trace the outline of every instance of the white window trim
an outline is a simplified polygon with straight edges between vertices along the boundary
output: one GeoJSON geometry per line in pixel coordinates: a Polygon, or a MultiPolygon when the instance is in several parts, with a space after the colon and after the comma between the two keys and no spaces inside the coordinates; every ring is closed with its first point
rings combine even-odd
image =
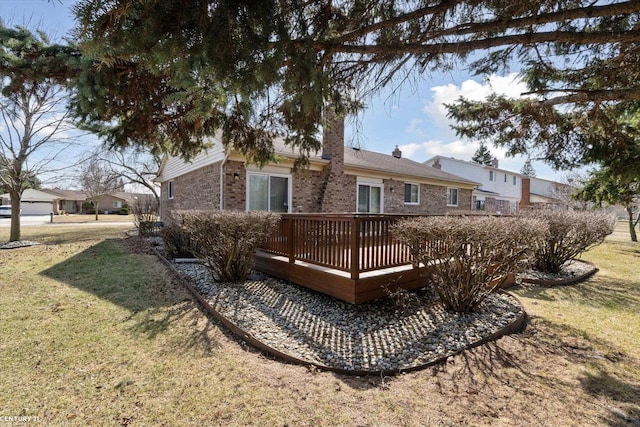
{"type": "Polygon", "coordinates": [[[404,185],[402,186],[403,192],[403,201],[404,199],[404,189],[405,185],[416,185],[418,188],[418,198],[417,202],[407,202],[405,199],[404,204],[407,205],[419,205],[420,203],[420,185],[419,183],[411,182],[404,182],[404,185]]]}
{"type": "Polygon", "coordinates": [[[450,207],[458,207],[459,205],[459,188],[451,187],[447,187],[447,191],[446,195],[447,199],[447,206],[450,207]],[[449,198],[450,190],[456,190],[456,204],[450,204],[449,202],[449,198]]]}
{"type": "Polygon", "coordinates": [[[174,199],[175,194],[174,193],[174,182],[175,181],[171,180],[169,181],[168,182],[168,198],[169,200],[174,199]]]}
{"type": "MultiPolygon", "coordinates": [[[[247,171],[246,175],[245,186],[245,211],[249,211],[249,177],[253,175],[254,176],[266,176],[267,178],[272,177],[280,177],[287,178],[288,188],[288,201],[287,199],[288,208],[287,213],[291,213],[292,207],[292,174],[266,173],[262,173],[251,171],[247,171]]],[[[268,212],[271,212],[270,197],[267,198],[268,206],[268,212]]],[[[270,186],[270,181],[268,178],[268,185],[270,186]]]]}
{"type": "Polygon", "coordinates": [[[359,185],[365,185],[371,187],[376,187],[380,188],[380,193],[381,197],[380,204],[380,214],[384,213],[384,184],[379,182],[375,182],[363,180],[362,181],[358,180],[356,184],[355,210],[356,213],[366,213],[364,212],[358,212],[358,203],[359,185]]]}

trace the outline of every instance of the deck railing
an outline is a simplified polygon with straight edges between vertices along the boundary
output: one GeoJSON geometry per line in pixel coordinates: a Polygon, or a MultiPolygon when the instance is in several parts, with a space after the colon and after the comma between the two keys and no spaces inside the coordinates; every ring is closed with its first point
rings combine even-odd
{"type": "Polygon", "coordinates": [[[358,280],[360,273],[410,264],[412,260],[407,247],[393,237],[390,227],[406,215],[320,214],[284,214],[278,228],[266,241],[262,247],[265,251],[287,257],[290,263],[301,261],[350,273],[351,279],[358,280]]]}

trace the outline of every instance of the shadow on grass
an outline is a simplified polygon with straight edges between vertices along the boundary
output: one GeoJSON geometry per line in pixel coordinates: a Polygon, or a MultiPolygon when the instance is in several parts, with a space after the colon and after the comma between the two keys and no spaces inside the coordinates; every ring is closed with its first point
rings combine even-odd
{"type": "Polygon", "coordinates": [[[598,274],[579,284],[565,286],[547,287],[532,287],[522,288],[516,291],[517,295],[527,298],[545,301],[566,300],[579,301],[580,304],[598,308],[603,307],[636,312],[640,304],[640,288],[637,281],[631,280],[614,279],[605,275],[598,274]]]}
{"type": "Polygon", "coordinates": [[[204,318],[186,290],[177,284],[175,280],[153,256],[127,252],[124,247],[123,239],[111,239],[104,240],[65,260],[45,270],[41,274],[47,277],[67,284],[125,309],[131,313],[122,320],[133,323],[129,330],[134,333],[153,339],[175,327],[188,328],[189,333],[181,337],[180,347],[195,347],[208,351],[218,346],[211,334],[211,321],[198,322],[204,318]]]}

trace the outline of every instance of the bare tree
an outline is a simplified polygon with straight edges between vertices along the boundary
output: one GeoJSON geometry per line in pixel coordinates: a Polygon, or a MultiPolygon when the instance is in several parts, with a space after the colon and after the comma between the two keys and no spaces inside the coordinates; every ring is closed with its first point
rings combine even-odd
{"type": "MultiPolygon", "coordinates": [[[[48,81],[43,81],[38,83],[25,83],[18,90],[3,92],[0,98],[0,117],[2,125],[0,131],[0,164],[3,170],[0,176],[0,182],[10,195],[12,210],[10,241],[20,240],[20,208],[23,191],[31,186],[34,178],[46,173],[60,172],[59,161],[62,153],[68,149],[72,142],[66,133],[70,128],[63,87],[48,81]]],[[[7,82],[3,80],[3,90],[7,82]]]]}
{"type": "Polygon", "coordinates": [[[92,202],[95,213],[95,220],[99,220],[99,208],[101,200],[106,196],[114,192],[122,190],[122,180],[120,174],[112,169],[109,164],[94,157],[85,163],[81,170],[79,178],[79,182],[82,188],[85,192],[88,200],[92,202]]]}
{"type": "Polygon", "coordinates": [[[132,148],[104,150],[95,153],[95,157],[99,160],[107,164],[125,180],[125,183],[135,184],[143,187],[149,190],[153,195],[158,206],[160,200],[159,187],[152,181],[157,175],[162,159],[161,154],[154,154],[144,147],[140,146],[132,148]]]}

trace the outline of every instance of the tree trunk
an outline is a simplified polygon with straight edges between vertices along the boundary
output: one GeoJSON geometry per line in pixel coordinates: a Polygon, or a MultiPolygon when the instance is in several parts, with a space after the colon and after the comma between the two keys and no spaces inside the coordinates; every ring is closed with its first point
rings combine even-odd
{"type": "Polygon", "coordinates": [[[99,217],[99,202],[95,200],[94,205],[95,220],[98,221],[99,217]]]}
{"type": "Polygon", "coordinates": [[[10,196],[11,200],[11,213],[10,237],[9,241],[19,241],[21,236],[20,213],[21,198],[21,194],[13,191],[9,191],[10,196]]]}
{"type": "Polygon", "coordinates": [[[629,219],[629,226],[631,241],[636,242],[638,241],[635,229],[635,224],[633,216],[632,208],[630,205],[626,207],[629,219]]]}

